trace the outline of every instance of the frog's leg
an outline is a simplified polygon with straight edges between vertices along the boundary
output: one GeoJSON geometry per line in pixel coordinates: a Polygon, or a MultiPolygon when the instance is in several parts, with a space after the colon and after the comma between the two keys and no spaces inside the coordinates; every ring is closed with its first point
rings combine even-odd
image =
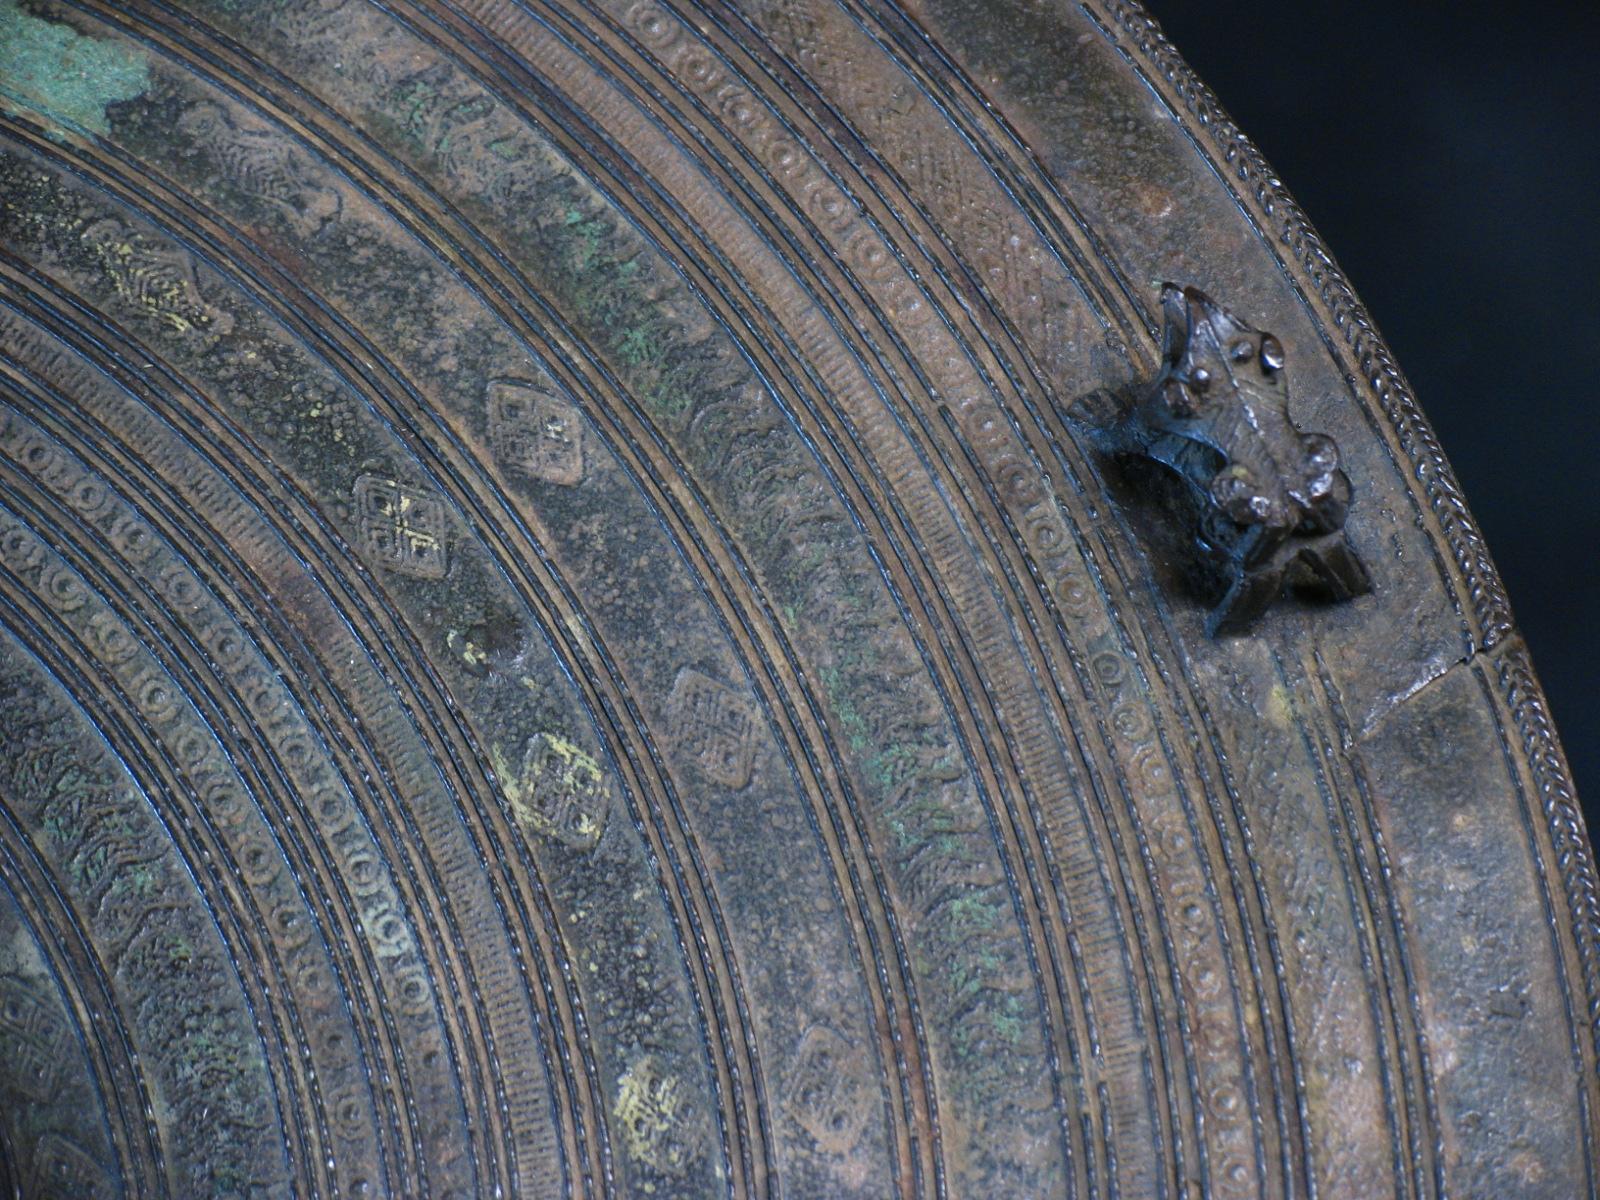
{"type": "Polygon", "coordinates": [[[1116,455],[1143,455],[1147,450],[1148,436],[1134,418],[1134,405],[1130,397],[1114,390],[1101,388],[1089,393],[1065,405],[1058,404],[1058,412],[1071,424],[1083,431],[1097,449],[1104,453],[1116,455]]]}
{"type": "Polygon", "coordinates": [[[1335,600],[1346,600],[1371,590],[1370,576],[1341,531],[1318,537],[1312,544],[1300,548],[1299,558],[1315,575],[1335,600]]]}
{"type": "Polygon", "coordinates": [[[1208,614],[1206,628],[1208,635],[1216,637],[1241,633],[1252,624],[1283,590],[1285,562],[1278,556],[1273,554],[1266,561],[1253,566],[1234,565],[1232,582],[1222,599],[1208,614]]]}

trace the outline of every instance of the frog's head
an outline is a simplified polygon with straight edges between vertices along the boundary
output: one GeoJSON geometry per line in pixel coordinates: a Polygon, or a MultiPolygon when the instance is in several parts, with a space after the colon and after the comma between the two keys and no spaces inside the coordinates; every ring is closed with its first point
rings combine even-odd
{"type": "Polygon", "coordinates": [[[1334,440],[1323,434],[1299,430],[1289,415],[1284,348],[1275,336],[1246,324],[1196,288],[1167,284],[1160,290],[1164,322],[1161,372],[1130,393],[1099,392],[1070,406],[1071,419],[1096,431],[1099,445],[1119,457],[1146,460],[1166,469],[1143,477],[1161,480],[1156,494],[1189,510],[1190,533],[1206,559],[1227,581],[1226,594],[1206,622],[1209,634],[1244,630],[1288,583],[1315,583],[1340,600],[1371,590],[1370,579],[1342,532],[1352,492],[1334,440]],[[1173,475],[1184,486],[1170,489],[1173,475]]]}
{"type": "Polygon", "coordinates": [[[1283,347],[1276,337],[1247,325],[1196,288],[1167,283],[1162,286],[1164,382],[1161,393],[1176,417],[1193,417],[1219,398],[1235,398],[1241,393],[1282,397],[1285,393],[1283,347]]]}

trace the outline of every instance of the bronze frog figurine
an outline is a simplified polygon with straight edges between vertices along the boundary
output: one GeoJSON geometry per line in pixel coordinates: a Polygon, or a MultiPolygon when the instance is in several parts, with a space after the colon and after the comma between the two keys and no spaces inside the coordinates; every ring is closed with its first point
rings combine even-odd
{"type": "Polygon", "coordinates": [[[1289,584],[1316,586],[1337,601],[1370,591],[1370,578],[1343,532],[1352,490],[1332,437],[1299,431],[1288,414],[1284,348],[1274,335],[1250,327],[1197,288],[1165,284],[1162,290],[1164,321],[1162,370],[1144,390],[1127,397],[1099,391],[1073,405],[1068,413],[1107,453],[1152,461],[1176,476],[1188,501],[1200,550],[1223,582],[1224,594],[1208,615],[1207,631],[1213,636],[1244,631],[1289,584]]]}

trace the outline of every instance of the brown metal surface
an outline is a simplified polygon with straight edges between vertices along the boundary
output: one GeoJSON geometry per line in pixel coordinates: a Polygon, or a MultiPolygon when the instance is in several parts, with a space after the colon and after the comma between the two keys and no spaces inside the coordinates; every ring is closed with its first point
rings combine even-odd
{"type": "Polygon", "coordinates": [[[1135,4],[853,0],[256,0],[0,0],[0,1192],[25,1196],[1572,1197],[1595,1194],[1599,953],[1594,871],[1561,754],[1501,588],[1437,444],[1376,333],[1296,206],[1135,4]],[[1211,433],[1225,461],[1250,462],[1273,537],[1345,538],[1371,589],[1330,605],[1293,594],[1241,546],[1252,508],[1183,468],[1235,525],[1212,539],[1250,594],[1248,618],[1210,638],[1188,535],[1064,413],[1094,393],[1132,395],[1162,372],[1160,282],[1204,288],[1293,380],[1287,407],[1252,383],[1211,433]],[[1300,429],[1333,439],[1338,458],[1286,466],[1300,429]]]}

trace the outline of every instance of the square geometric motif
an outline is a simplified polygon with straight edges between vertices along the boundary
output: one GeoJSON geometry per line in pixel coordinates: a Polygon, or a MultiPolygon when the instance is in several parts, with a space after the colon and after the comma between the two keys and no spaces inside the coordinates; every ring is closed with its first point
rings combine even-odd
{"type": "Polygon", "coordinates": [[[754,758],[755,720],[748,702],[732,688],[692,668],[684,668],[677,677],[669,703],[675,742],[714,780],[729,788],[741,789],[749,782],[754,758]]]}
{"type": "Polygon", "coordinates": [[[39,1139],[35,1149],[33,1177],[24,1194],[39,1200],[106,1200],[112,1193],[106,1171],[86,1152],[56,1132],[49,1132],[39,1139]]]}
{"type": "Polygon", "coordinates": [[[582,420],[574,407],[548,391],[519,381],[497,380],[488,385],[488,414],[491,443],[497,459],[504,467],[528,477],[566,486],[578,484],[583,473],[582,420]]]}
{"type": "Polygon", "coordinates": [[[620,1081],[617,1098],[613,1108],[624,1143],[633,1156],[663,1172],[679,1175],[696,1153],[699,1144],[686,1091],[654,1055],[647,1054],[631,1065],[620,1081]]]}
{"type": "Polygon", "coordinates": [[[46,1100],[57,1087],[58,1071],[64,1051],[65,1032],[23,979],[16,975],[0,976],[0,1056],[11,1065],[8,1081],[36,1101],[46,1100]]]}
{"type": "Polygon", "coordinates": [[[592,850],[604,832],[609,806],[609,795],[599,763],[579,747],[555,735],[540,733],[528,741],[522,764],[520,796],[513,806],[519,817],[537,833],[554,838],[578,850],[592,850]]]}
{"type": "Polygon", "coordinates": [[[360,537],[372,558],[380,565],[417,579],[442,579],[448,570],[446,536],[450,521],[444,503],[427,492],[370,474],[357,479],[354,491],[360,537]]]}
{"type": "Polygon", "coordinates": [[[853,1147],[870,1119],[870,1105],[863,1068],[864,1056],[853,1051],[839,1034],[825,1027],[813,1026],[803,1038],[792,1074],[791,1099],[798,1120],[821,1148],[830,1153],[843,1154],[853,1147]]]}

